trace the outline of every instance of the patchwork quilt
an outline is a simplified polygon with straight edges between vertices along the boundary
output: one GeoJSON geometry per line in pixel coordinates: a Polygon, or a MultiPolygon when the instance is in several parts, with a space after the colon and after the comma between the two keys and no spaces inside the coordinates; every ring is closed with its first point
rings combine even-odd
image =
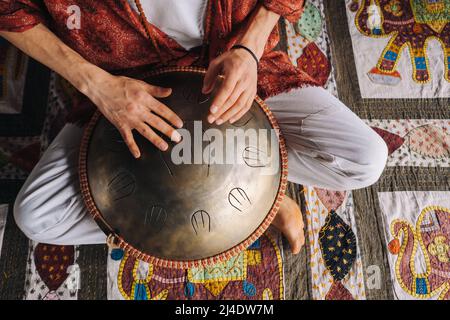
{"type": "Polygon", "coordinates": [[[320,189],[309,186],[291,186],[292,196],[300,201],[305,224],[306,244],[301,254],[294,257],[279,232],[272,228],[243,252],[229,260],[209,267],[178,270],[157,267],[134,259],[121,250],[102,246],[57,246],[29,241],[18,229],[13,219],[13,205],[16,194],[43,152],[65,123],[72,104],[73,88],[65,81],[22,54],[4,40],[0,40],[0,275],[0,299],[70,300],[75,299],[161,300],[166,299],[329,299],[450,299],[450,68],[450,0],[307,0],[302,18],[293,24],[282,20],[283,45],[293,63],[321,81],[326,89],[339,98],[385,140],[389,150],[387,166],[379,182],[366,189],[342,192],[320,189]]]}

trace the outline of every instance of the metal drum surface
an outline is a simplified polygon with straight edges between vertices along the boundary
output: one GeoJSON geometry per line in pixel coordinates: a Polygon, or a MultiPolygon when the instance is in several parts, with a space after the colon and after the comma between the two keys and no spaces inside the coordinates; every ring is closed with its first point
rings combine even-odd
{"type": "Polygon", "coordinates": [[[120,246],[137,258],[158,265],[179,268],[214,263],[230,257],[243,250],[260,236],[268,227],[276,213],[285,190],[287,170],[287,157],[283,141],[278,135],[272,140],[269,133],[278,128],[275,120],[268,109],[259,98],[255,99],[251,109],[244,117],[234,124],[210,125],[206,120],[212,96],[200,94],[205,70],[194,68],[168,68],[148,74],[143,80],[151,84],[173,88],[170,97],[158,99],[180,116],[184,124],[185,134],[175,153],[176,144],[165,139],[169,144],[169,151],[161,152],[142,136],[135,134],[136,141],[141,151],[141,159],[134,159],[128,150],[117,129],[97,112],[86,127],[80,154],[80,174],[81,188],[86,205],[98,224],[107,235],[114,235],[120,246]],[[238,139],[237,132],[267,132],[266,138],[258,137],[258,145],[252,145],[251,138],[238,139]],[[224,162],[231,152],[235,160],[227,163],[217,163],[222,149],[224,162]],[[222,146],[213,143],[216,137],[223,135],[222,146]],[[172,154],[180,155],[174,163],[172,154]],[[185,159],[184,163],[178,164],[180,158],[185,159]],[[180,153],[181,143],[185,148],[180,153]],[[186,134],[192,136],[188,140],[186,134]]]}

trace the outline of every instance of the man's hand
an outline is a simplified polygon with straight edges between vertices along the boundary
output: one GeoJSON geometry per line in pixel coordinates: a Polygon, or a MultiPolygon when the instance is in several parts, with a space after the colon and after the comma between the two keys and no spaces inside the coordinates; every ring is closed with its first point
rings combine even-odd
{"type": "Polygon", "coordinates": [[[131,152],[136,158],[140,157],[140,153],[131,131],[136,130],[161,150],[167,150],[168,145],[154,130],[154,128],[177,143],[182,137],[172,126],[179,128],[183,125],[181,119],[172,111],[154,98],[166,97],[171,94],[171,89],[157,87],[149,85],[144,82],[124,77],[116,77],[87,61],[71,48],[64,43],[44,25],[39,24],[33,28],[22,33],[8,32],[0,32],[0,36],[5,38],[24,52],[47,66],[69,81],[76,88],[90,99],[113,125],[118,129],[131,152]]]}
{"type": "Polygon", "coordinates": [[[154,130],[154,128],[177,143],[181,140],[181,135],[172,127],[181,128],[183,124],[181,119],[171,110],[155,98],[161,98],[169,96],[172,89],[153,86],[142,81],[131,79],[126,77],[114,76],[108,74],[106,79],[99,79],[94,87],[91,88],[87,94],[90,99],[96,104],[98,108],[103,114],[120,132],[124,140],[134,157],[140,158],[140,151],[134,139],[132,131],[135,130],[162,151],[168,150],[168,145],[154,130]]]}
{"type": "MultiPolygon", "coordinates": [[[[209,66],[204,82],[203,93],[210,93],[217,84],[217,92],[212,103],[207,121],[211,123],[215,122],[219,125],[229,120],[231,124],[241,118],[250,108],[256,95],[257,89],[257,63],[250,53],[241,48],[226,52],[212,61],[209,66]],[[219,74],[223,76],[221,83],[217,83],[219,74]]],[[[242,36],[237,43],[249,48],[259,60],[263,54],[267,40],[270,34],[279,20],[279,15],[270,11],[263,6],[259,6],[250,18],[245,30],[242,36]]]]}
{"type": "Polygon", "coordinates": [[[257,87],[257,63],[250,53],[242,49],[235,49],[225,53],[213,60],[210,64],[204,80],[203,93],[206,94],[211,92],[216,84],[219,75],[222,75],[224,78],[219,85],[218,89],[211,106],[208,118],[209,123],[216,122],[217,126],[229,120],[232,123],[240,119],[250,108],[256,95],[257,87]]]}

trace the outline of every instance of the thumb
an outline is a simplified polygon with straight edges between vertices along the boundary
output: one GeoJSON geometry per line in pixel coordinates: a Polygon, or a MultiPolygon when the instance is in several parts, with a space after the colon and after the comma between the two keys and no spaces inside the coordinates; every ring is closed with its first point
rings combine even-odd
{"type": "Polygon", "coordinates": [[[164,98],[170,96],[172,92],[172,89],[170,88],[161,87],[149,85],[149,87],[148,91],[153,97],[160,98],[164,98]]]}

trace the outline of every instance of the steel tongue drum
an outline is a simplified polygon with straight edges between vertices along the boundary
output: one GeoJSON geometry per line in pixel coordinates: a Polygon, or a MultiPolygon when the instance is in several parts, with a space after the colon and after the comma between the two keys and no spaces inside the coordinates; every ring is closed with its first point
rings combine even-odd
{"type": "Polygon", "coordinates": [[[86,126],[80,152],[79,171],[82,194],[87,208],[101,229],[131,256],[158,266],[181,268],[214,264],[230,258],[246,248],[259,238],[269,226],[277,212],[286,188],[287,178],[287,154],[275,120],[267,106],[257,97],[248,113],[234,124],[226,123],[219,126],[206,122],[213,95],[203,95],[201,91],[205,70],[191,67],[173,67],[152,72],[143,77],[144,81],[153,85],[172,88],[172,95],[159,100],[180,116],[184,124],[180,131],[183,140],[178,144],[165,139],[169,144],[169,150],[162,152],[143,137],[135,133],[136,141],[141,151],[141,156],[138,160],[132,156],[117,129],[105,118],[97,112],[86,126]]]}

